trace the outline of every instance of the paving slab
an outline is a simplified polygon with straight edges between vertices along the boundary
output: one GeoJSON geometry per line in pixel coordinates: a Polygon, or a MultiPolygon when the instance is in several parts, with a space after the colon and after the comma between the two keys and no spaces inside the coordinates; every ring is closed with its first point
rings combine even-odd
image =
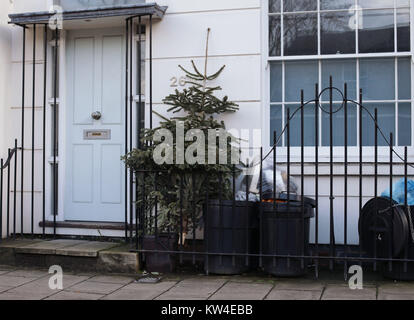
{"type": "MultiPolygon", "coordinates": [[[[44,277],[28,283],[27,283],[15,288],[12,290],[14,294],[24,296],[28,293],[31,293],[39,299],[39,300],[54,294],[62,290],[58,289],[50,289],[49,284],[50,277],[44,277]]],[[[65,289],[70,287],[80,282],[84,281],[88,279],[88,277],[84,277],[68,275],[64,275],[63,280],[63,288],[65,289]]]]}
{"type": "Polygon", "coordinates": [[[23,277],[30,278],[40,278],[46,276],[50,274],[46,271],[36,270],[27,270],[21,269],[19,270],[11,271],[6,274],[9,276],[23,277]]]}
{"type": "Polygon", "coordinates": [[[10,290],[11,291],[4,292],[0,294],[0,300],[40,300],[45,298],[49,295],[44,293],[43,293],[23,292],[17,292],[10,290]]]}
{"type": "Polygon", "coordinates": [[[4,286],[0,285],[0,293],[7,291],[11,289],[13,289],[13,287],[8,286],[4,286]]]}
{"type": "Polygon", "coordinates": [[[6,286],[15,287],[20,286],[26,283],[36,280],[36,278],[19,277],[15,276],[10,276],[7,274],[3,275],[0,275],[0,285],[2,286],[6,286]]]}
{"type": "Polygon", "coordinates": [[[375,288],[365,288],[361,290],[357,289],[356,290],[352,290],[348,287],[332,285],[328,285],[322,295],[322,300],[376,300],[377,293],[375,288]]]}
{"type": "Polygon", "coordinates": [[[299,279],[295,280],[280,280],[275,282],[275,289],[280,290],[294,290],[313,291],[322,291],[325,286],[324,283],[322,283],[318,281],[311,281],[299,279]]]}
{"type": "Polygon", "coordinates": [[[265,300],[318,300],[320,299],[322,294],[322,290],[319,291],[315,290],[303,291],[305,290],[285,290],[273,289],[267,296],[265,300]]]}
{"type": "Polygon", "coordinates": [[[119,290],[104,297],[103,300],[152,300],[168,290],[177,283],[174,281],[164,281],[154,284],[132,283],[124,287],[119,290]]]}
{"type": "MultiPolygon", "coordinates": [[[[343,280],[327,280],[323,282],[327,285],[333,285],[338,286],[349,287],[349,278],[347,281],[343,280]]],[[[366,280],[364,277],[363,286],[369,288],[369,287],[374,288],[378,287],[377,286],[377,283],[378,282],[366,280]]],[[[317,282],[319,281],[317,280],[313,280],[317,282]]],[[[321,279],[320,281],[322,281],[321,279]]]]}
{"type": "Polygon", "coordinates": [[[37,242],[18,247],[15,248],[16,253],[24,253],[29,254],[52,255],[56,254],[56,250],[59,249],[76,245],[77,244],[83,243],[87,242],[82,240],[62,239],[57,240],[45,241],[37,242]]]}
{"type": "Polygon", "coordinates": [[[225,279],[197,278],[191,278],[182,281],[178,283],[167,292],[158,297],[157,300],[207,300],[211,296],[225,284],[229,280],[225,279]]]}
{"type": "Polygon", "coordinates": [[[101,294],[104,295],[109,294],[119,289],[124,286],[124,284],[114,283],[106,283],[90,281],[84,281],[69,288],[68,291],[78,292],[89,293],[101,294]]]}
{"type": "Polygon", "coordinates": [[[81,292],[64,291],[60,291],[60,292],[46,298],[45,300],[97,300],[103,297],[105,295],[89,293],[81,292]]]}
{"type": "Polygon", "coordinates": [[[109,283],[122,284],[126,285],[136,280],[136,279],[131,277],[115,276],[95,276],[91,278],[87,281],[96,282],[109,283]]]}
{"type": "Polygon", "coordinates": [[[34,282],[28,283],[10,290],[7,292],[12,292],[13,294],[18,295],[24,297],[28,294],[31,294],[39,300],[61,291],[61,290],[57,289],[53,290],[49,288],[49,283],[45,281],[41,281],[43,282],[34,282]]]}
{"type": "Polygon", "coordinates": [[[97,257],[100,251],[107,250],[119,246],[119,243],[104,242],[90,241],[80,243],[70,246],[65,246],[60,248],[56,248],[55,254],[60,255],[68,256],[87,257],[97,257]]]}
{"type": "MultiPolygon", "coordinates": [[[[77,275],[65,274],[64,272],[63,281],[63,289],[67,289],[71,287],[72,286],[87,280],[91,277],[87,275],[77,275]]],[[[50,278],[46,278],[44,279],[48,279],[50,278]]]]}
{"type": "Polygon", "coordinates": [[[379,293],[377,299],[380,300],[414,300],[414,295],[408,294],[395,294],[379,293]]]}
{"type": "Polygon", "coordinates": [[[211,296],[209,300],[263,300],[273,287],[273,284],[255,283],[244,283],[239,281],[237,282],[229,282],[227,283],[215,293],[211,296]]]}
{"type": "MultiPolygon", "coordinates": [[[[19,292],[38,292],[43,294],[51,295],[61,290],[54,290],[50,289],[49,284],[50,277],[47,276],[28,283],[22,285],[14,289],[14,291],[19,292]]],[[[81,276],[69,275],[63,274],[63,289],[66,289],[76,284],[85,281],[90,277],[85,276],[81,276]]]]}
{"type": "Polygon", "coordinates": [[[414,282],[391,282],[393,283],[388,283],[380,284],[378,287],[378,293],[381,294],[409,294],[414,295],[414,282]]]}

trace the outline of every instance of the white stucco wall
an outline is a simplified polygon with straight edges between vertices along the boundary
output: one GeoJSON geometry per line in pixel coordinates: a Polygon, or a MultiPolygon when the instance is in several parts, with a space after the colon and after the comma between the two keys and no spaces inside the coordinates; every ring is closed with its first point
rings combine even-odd
{"type": "Polygon", "coordinates": [[[10,0],[13,4],[13,8],[12,12],[15,13],[22,13],[40,11],[48,11],[48,10],[53,3],[53,0],[10,0]]]}
{"type": "MultiPolygon", "coordinates": [[[[208,73],[214,73],[223,65],[227,65],[220,78],[210,85],[220,85],[223,89],[223,94],[228,95],[229,99],[239,104],[240,109],[238,113],[224,116],[228,128],[261,129],[261,123],[261,24],[260,0],[233,0],[229,1],[213,0],[208,1],[200,0],[159,0],[157,4],[168,6],[167,13],[161,22],[154,25],[153,32],[153,79],[154,109],[161,112],[166,109],[162,104],[162,99],[173,91],[171,78],[175,77],[179,79],[185,74],[178,68],[179,63],[191,71],[191,60],[195,61],[200,70],[204,70],[204,57],[205,53],[207,29],[210,28],[208,73]]],[[[177,89],[183,88],[178,85],[177,89]]]]}
{"type": "MultiPolygon", "coordinates": [[[[11,89],[10,83],[11,69],[11,28],[8,24],[8,14],[11,9],[11,4],[8,0],[0,1],[0,158],[4,158],[7,157],[7,148],[12,146],[8,144],[6,125],[9,103],[11,95],[10,89],[11,89]]],[[[4,235],[6,219],[4,215],[3,220],[3,235],[4,235]]]]}
{"type": "Polygon", "coordinates": [[[6,132],[5,129],[6,113],[10,96],[10,85],[11,57],[11,28],[8,24],[8,13],[10,12],[11,6],[9,0],[0,2],[0,73],[0,157],[5,157],[7,154],[7,147],[5,136],[6,132]]]}

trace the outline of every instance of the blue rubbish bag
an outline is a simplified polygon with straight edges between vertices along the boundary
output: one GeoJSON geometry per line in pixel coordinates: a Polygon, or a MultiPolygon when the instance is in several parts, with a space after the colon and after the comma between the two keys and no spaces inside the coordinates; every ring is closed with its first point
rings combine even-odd
{"type": "MultiPolygon", "coordinates": [[[[400,204],[404,204],[405,202],[405,179],[403,178],[393,184],[392,189],[392,196],[393,200],[400,204]]],[[[411,206],[414,205],[414,181],[412,180],[407,180],[407,204],[411,206]]],[[[388,187],[381,195],[382,197],[386,197],[390,198],[390,191],[388,187]]]]}

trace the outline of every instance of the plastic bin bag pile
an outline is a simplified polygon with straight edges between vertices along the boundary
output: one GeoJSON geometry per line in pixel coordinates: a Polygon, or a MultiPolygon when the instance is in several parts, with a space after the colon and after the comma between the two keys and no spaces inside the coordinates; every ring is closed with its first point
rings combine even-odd
{"type": "MultiPolygon", "coordinates": [[[[392,189],[392,199],[395,201],[400,204],[405,204],[405,179],[403,178],[393,184],[392,189]]],[[[412,180],[407,180],[407,204],[411,206],[414,205],[414,181],[412,180]]],[[[390,198],[390,190],[388,187],[381,195],[382,197],[386,197],[390,198]]]]}
{"type": "MultiPolygon", "coordinates": [[[[236,194],[236,201],[246,201],[246,183],[249,183],[249,201],[260,201],[259,191],[260,193],[260,186],[262,190],[262,195],[271,195],[272,198],[275,193],[277,198],[279,194],[288,192],[288,176],[286,171],[277,169],[275,173],[276,183],[274,184],[274,171],[273,173],[274,164],[273,157],[270,156],[263,161],[262,176],[262,181],[260,181],[260,166],[258,165],[252,170],[253,174],[247,179],[243,179],[241,186],[237,189],[239,190],[236,194]],[[274,185],[276,186],[276,192],[274,192],[274,185]]],[[[290,177],[289,182],[289,190],[291,194],[298,194],[298,187],[293,177],[290,177]]]]}

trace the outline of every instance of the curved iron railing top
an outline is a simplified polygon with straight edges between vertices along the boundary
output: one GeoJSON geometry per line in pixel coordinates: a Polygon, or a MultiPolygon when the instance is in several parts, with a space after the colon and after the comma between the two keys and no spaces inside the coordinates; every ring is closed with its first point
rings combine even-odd
{"type": "MultiPolygon", "coordinates": [[[[365,110],[373,122],[375,127],[383,138],[386,143],[388,147],[392,148],[392,152],[402,161],[405,159],[395,150],[393,145],[391,139],[387,138],[378,123],[378,119],[362,104],[362,89],[360,89],[360,102],[348,98],[346,93],[347,91],[347,83],[344,84],[344,92],[340,89],[332,85],[332,77],[330,77],[330,86],[325,88],[319,92],[315,98],[305,102],[301,100],[301,105],[290,115],[283,129],[279,135],[276,139],[268,153],[261,159],[261,163],[268,158],[272,153],[279,143],[283,137],[286,131],[289,126],[289,123],[299,111],[305,107],[310,104],[317,104],[319,109],[323,112],[330,115],[336,114],[347,106],[348,103],[353,104],[357,107],[359,106],[363,110],[365,110]],[[325,110],[321,103],[321,99],[322,95],[329,91],[331,98],[334,90],[336,92],[340,95],[342,101],[340,106],[335,110],[331,112],[330,110],[325,110]]],[[[318,92],[318,84],[315,84],[315,92],[318,92]]],[[[304,95],[304,90],[301,90],[301,97],[305,96],[304,95]]],[[[408,164],[410,167],[414,168],[414,165],[408,164]]],[[[260,163],[255,164],[251,164],[254,166],[260,163]]],[[[332,100],[328,103],[333,103],[332,100]]],[[[374,109],[377,111],[377,108],[374,109]]]]}
{"type": "MultiPolygon", "coordinates": [[[[0,170],[3,170],[7,168],[10,164],[10,162],[13,157],[17,152],[17,150],[22,149],[16,146],[14,148],[10,149],[9,148],[8,156],[6,160],[7,161],[3,161],[5,159],[0,159],[2,160],[2,167],[0,164],[0,170]]],[[[17,140],[16,141],[17,143],[17,140]]]]}

